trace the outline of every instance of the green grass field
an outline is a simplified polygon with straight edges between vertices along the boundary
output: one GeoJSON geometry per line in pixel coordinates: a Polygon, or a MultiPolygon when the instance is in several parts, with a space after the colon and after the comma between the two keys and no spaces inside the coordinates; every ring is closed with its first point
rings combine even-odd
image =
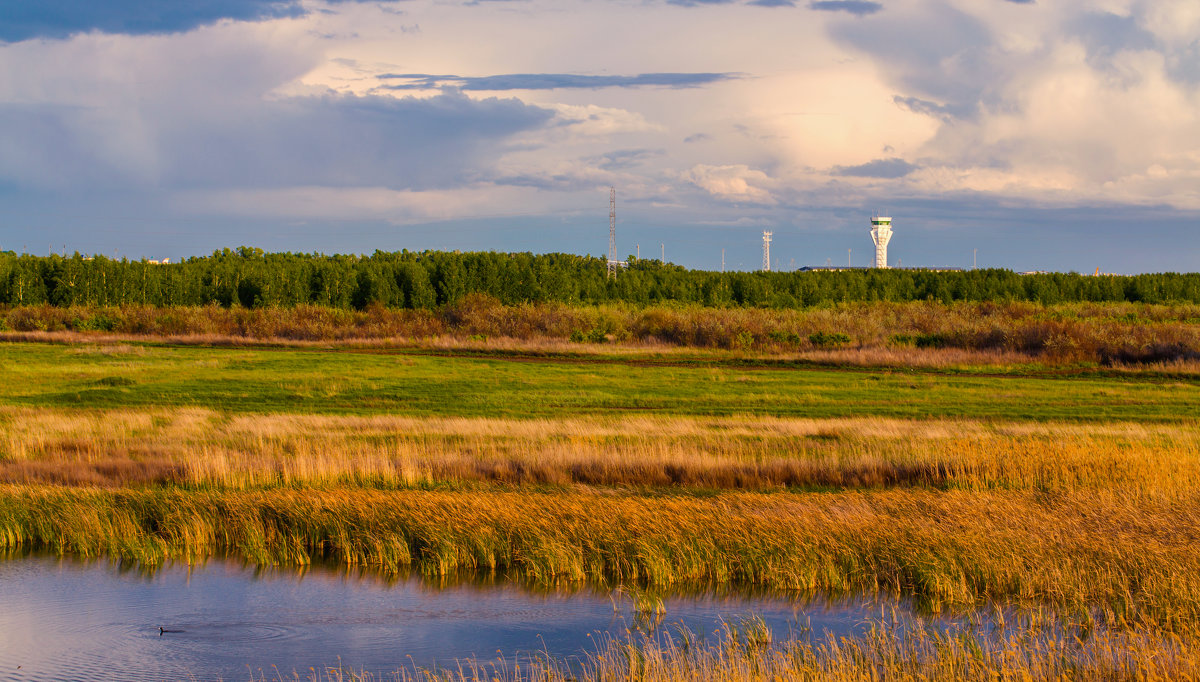
{"type": "Polygon", "coordinates": [[[961,417],[1014,420],[1169,421],[1195,418],[1200,400],[1200,382],[1149,376],[1099,376],[989,375],[930,370],[750,366],[713,360],[674,364],[603,358],[434,355],[410,351],[388,352],[262,348],[244,349],[150,345],[104,346],[0,343],[0,368],[7,379],[0,405],[88,408],[196,406],[239,413],[282,412],[527,417],[643,411],[658,414],[716,415],[747,414],[812,417],[879,416],[908,418],[961,417]]]}

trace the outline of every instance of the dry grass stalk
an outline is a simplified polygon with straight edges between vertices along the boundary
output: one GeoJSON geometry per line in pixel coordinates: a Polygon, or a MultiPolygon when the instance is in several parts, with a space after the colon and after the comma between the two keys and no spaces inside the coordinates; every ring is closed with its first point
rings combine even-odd
{"type": "Polygon", "coordinates": [[[1191,496],[1200,486],[1200,426],[1193,424],[1112,424],[1020,423],[965,420],[827,419],[625,416],[550,419],[424,418],[393,416],[229,415],[201,409],[83,411],[0,408],[0,482],[119,486],[164,484],[203,488],[242,489],[269,486],[355,485],[383,489],[446,484],[565,485],[730,489],[773,489],[784,487],[882,488],[898,486],[974,489],[1056,490],[1120,489],[1139,496],[1191,496]]]}

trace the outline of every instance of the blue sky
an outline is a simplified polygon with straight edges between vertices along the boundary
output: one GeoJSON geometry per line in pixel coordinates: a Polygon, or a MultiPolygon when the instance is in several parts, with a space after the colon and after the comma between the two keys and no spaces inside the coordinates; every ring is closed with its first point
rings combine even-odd
{"type": "Polygon", "coordinates": [[[607,189],[618,189],[618,250],[696,267],[718,269],[723,247],[729,269],[759,267],[762,230],[772,230],[775,267],[869,261],[868,217],[880,209],[893,214],[892,265],[969,265],[975,248],[980,266],[1109,272],[1200,271],[1200,4],[1192,0],[813,0],[388,0],[368,1],[266,0],[0,1],[0,249],[176,258],[244,244],[276,250],[337,252],[437,248],[603,254],[607,246],[607,189]]]}

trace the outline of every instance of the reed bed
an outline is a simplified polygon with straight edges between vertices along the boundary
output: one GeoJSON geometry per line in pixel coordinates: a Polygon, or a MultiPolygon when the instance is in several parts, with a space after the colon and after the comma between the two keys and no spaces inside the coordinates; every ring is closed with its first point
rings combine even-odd
{"type": "Polygon", "coordinates": [[[1109,625],[1187,629],[1200,622],[1200,495],[1165,500],[1107,491],[1048,492],[893,490],[815,494],[729,492],[704,496],[635,494],[592,488],[546,493],[531,491],[371,491],[363,489],[230,491],[68,489],[48,486],[0,486],[0,549],[30,548],[87,556],[107,555],[154,565],[172,558],[193,561],[215,554],[236,554],[258,564],[305,564],[319,558],[388,572],[413,568],[434,576],[462,570],[515,572],[536,583],[605,580],[663,588],[709,584],[756,585],[778,591],[840,593],[881,591],[911,596],[930,608],[972,607],[986,602],[1042,604],[1092,614],[1109,625]]]}
{"type": "Polygon", "coordinates": [[[1169,424],[1116,423],[1091,424],[889,419],[881,418],[813,419],[746,417],[581,416],[557,419],[423,418],[395,416],[233,415],[197,408],[97,411],[0,407],[0,482],[90,486],[166,485],[200,489],[355,486],[381,490],[453,485],[617,486],[636,489],[821,489],[923,487],[940,489],[1077,491],[1117,489],[1152,497],[1188,496],[1200,489],[1200,425],[1193,422],[1169,424]]]}
{"type": "Polygon", "coordinates": [[[904,680],[944,681],[1047,680],[1083,679],[1165,681],[1200,679],[1200,647],[1191,639],[1153,633],[1102,633],[1081,637],[1050,625],[983,638],[970,633],[938,633],[915,628],[900,629],[882,622],[860,637],[798,639],[775,645],[748,638],[743,630],[732,626],[714,643],[702,643],[693,633],[682,632],[665,640],[632,637],[607,639],[578,661],[539,656],[488,661],[468,660],[439,671],[405,667],[385,675],[334,667],[308,673],[302,678],[317,682],[512,682],[613,682],[633,680],[644,682],[681,682],[685,680],[708,680],[722,682],[904,680]]]}

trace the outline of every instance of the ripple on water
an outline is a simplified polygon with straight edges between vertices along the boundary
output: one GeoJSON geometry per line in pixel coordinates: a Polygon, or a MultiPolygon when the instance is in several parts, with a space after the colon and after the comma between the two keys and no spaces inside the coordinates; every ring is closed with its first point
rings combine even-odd
{"type": "MultiPolygon", "coordinates": [[[[460,582],[435,588],[417,578],[390,582],[316,568],[300,574],[283,570],[256,571],[233,561],[211,561],[203,567],[167,566],[147,575],[104,561],[83,562],[37,556],[0,560],[0,677],[24,680],[90,679],[245,678],[250,671],[299,671],[341,664],[370,671],[393,671],[398,666],[448,664],[475,656],[490,661],[500,650],[507,655],[543,651],[559,656],[575,656],[593,648],[602,634],[621,635],[648,622],[635,616],[628,602],[598,591],[534,592],[494,578],[488,585],[460,582]],[[160,634],[159,627],[183,631],[160,634]]],[[[840,635],[855,632],[867,618],[879,615],[878,604],[807,602],[744,596],[668,596],[662,625],[681,624],[701,636],[713,636],[724,622],[758,614],[781,639],[801,625],[840,635]]]]}

